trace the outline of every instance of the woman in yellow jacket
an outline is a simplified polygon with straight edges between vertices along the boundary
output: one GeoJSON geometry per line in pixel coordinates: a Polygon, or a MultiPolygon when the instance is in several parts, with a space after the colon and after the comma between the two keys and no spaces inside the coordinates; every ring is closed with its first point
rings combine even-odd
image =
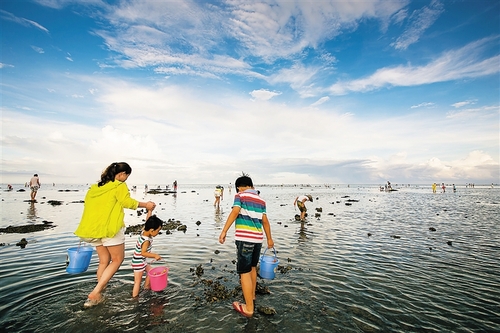
{"type": "Polygon", "coordinates": [[[128,188],[125,182],[128,178],[132,171],[131,167],[124,162],[110,164],[102,173],[100,182],[91,186],[85,198],[83,215],[75,234],[84,241],[96,247],[99,259],[99,263],[97,271],[97,285],[89,295],[83,307],[90,307],[100,303],[103,299],[101,292],[123,262],[125,254],[125,237],[124,208],[132,209],[143,208],[153,210],[156,205],[153,201],[141,202],[131,198],[128,188]]]}

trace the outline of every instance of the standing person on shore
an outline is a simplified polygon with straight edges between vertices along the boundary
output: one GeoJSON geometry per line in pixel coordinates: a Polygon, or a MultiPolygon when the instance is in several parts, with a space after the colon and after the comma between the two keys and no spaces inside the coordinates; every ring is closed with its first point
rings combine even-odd
{"type": "Polygon", "coordinates": [[[432,189],[433,193],[436,193],[437,185],[438,184],[434,183],[432,185],[432,189]]]}
{"type": "Polygon", "coordinates": [[[303,222],[305,221],[305,217],[307,210],[305,203],[307,201],[313,202],[313,198],[312,196],[308,194],[308,195],[297,196],[294,202],[294,207],[297,206],[298,206],[300,213],[300,221],[303,222]]]}
{"type": "Polygon", "coordinates": [[[37,192],[41,185],[40,183],[38,174],[34,174],[30,181],[31,197],[31,201],[34,202],[37,194],[37,192]]]}
{"type": "Polygon", "coordinates": [[[237,251],[237,272],[240,276],[240,281],[243,293],[245,304],[238,302],[233,302],[232,307],[245,317],[252,317],[254,310],[254,303],[256,295],[257,273],[256,267],[259,261],[263,238],[263,229],[266,236],[268,248],[274,248],[274,242],[271,235],[271,229],[269,221],[267,217],[265,201],[260,197],[254,189],[252,180],[249,176],[243,175],[236,180],[235,185],[237,192],[235,195],[232,210],[223,228],[219,237],[219,243],[224,244],[229,229],[235,220],[235,240],[237,251]]]}
{"type": "Polygon", "coordinates": [[[92,185],[85,196],[84,209],[80,223],[74,234],[95,247],[99,258],[99,263],[97,271],[97,285],[89,295],[83,307],[90,307],[98,304],[103,301],[102,291],[117,271],[124,260],[125,252],[125,237],[124,208],[132,209],[145,208],[149,211],[156,207],[155,202],[140,202],[131,198],[126,182],[132,171],[131,167],[126,162],[117,162],[108,166],[101,175],[101,180],[96,184],[92,185]]]}
{"type": "Polygon", "coordinates": [[[444,183],[443,182],[441,186],[442,190],[442,193],[445,193],[446,189],[446,187],[444,183]]]}
{"type": "Polygon", "coordinates": [[[174,191],[177,191],[177,181],[176,179],[173,183],[173,187],[174,191]]]}

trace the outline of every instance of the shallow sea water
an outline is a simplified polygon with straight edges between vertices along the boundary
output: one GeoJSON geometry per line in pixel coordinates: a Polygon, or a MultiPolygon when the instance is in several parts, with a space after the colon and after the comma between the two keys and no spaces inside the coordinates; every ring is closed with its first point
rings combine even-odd
{"type": "MultiPolygon", "coordinates": [[[[126,238],[126,259],[104,293],[107,301],[91,309],[83,309],[83,302],[96,283],[97,253],[93,255],[88,272],[72,275],[66,273],[67,248],[78,246],[78,239],[73,235],[82,212],[87,185],[43,186],[33,207],[28,201],[29,192],[16,192],[23,185],[16,185],[14,191],[8,192],[1,185],[1,227],[52,221],[55,228],[29,234],[0,234],[0,260],[3,266],[0,272],[0,331],[16,332],[124,332],[128,331],[169,332],[491,332],[500,330],[500,243],[499,215],[500,192],[498,188],[480,187],[472,188],[458,187],[457,192],[432,193],[430,186],[400,187],[398,192],[380,192],[377,186],[336,185],[331,187],[257,186],[265,200],[280,264],[292,268],[285,273],[277,272],[275,279],[257,281],[270,289],[271,294],[257,296],[257,306],[272,306],[278,313],[272,316],[257,313],[247,320],[231,308],[232,300],[242,301],[242,296],[209,303],[204,300],[204,286],[192,271],[201,264],[204,269],[202,278],[217,280],[230,290],[239,285],[235,269],[234,225],[230,231],[225,245],[218,244],[218,236],[230,211],[234,193],[226,192],[219,212],[213,206],[213,185],[180,185],[178,195],[154,195],[131,191],[132,198],[157,202],[156,214],[164,220],[175,219],[188,226],[186,232],[177,231],[156,236],[152,249],[165,258],[170,269],[167,289],[161,292],[142,291],[137,301],[131,298],[133,277],[130,260],[136,236],[126,238]],[[315,202],[307,203],[309,218],[304,226],[294,220],[293,200],[297,195],[311,193],[315,202]],[[15,245],[23,236],[30,243],[23,249],[15,245]],[[48,205],[47,200],[62,200],[61,206],[48,205]],[[321,216],[316,217],[316,208],[322,208],[321,216]]],[[[140,224],[145,217],[126,209],[126,226],[140,224]]]]}

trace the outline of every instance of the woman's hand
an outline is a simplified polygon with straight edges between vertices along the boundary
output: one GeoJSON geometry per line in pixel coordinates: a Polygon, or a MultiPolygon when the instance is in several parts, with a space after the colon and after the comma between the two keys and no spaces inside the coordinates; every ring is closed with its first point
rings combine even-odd
{"type": "Polygon", "coordinates": [[[147,210],[151,210],[151,211],[155,209],[156,205],[154,202],[150,201],[149,200],[146,204],[146,208],[147,210]]]}

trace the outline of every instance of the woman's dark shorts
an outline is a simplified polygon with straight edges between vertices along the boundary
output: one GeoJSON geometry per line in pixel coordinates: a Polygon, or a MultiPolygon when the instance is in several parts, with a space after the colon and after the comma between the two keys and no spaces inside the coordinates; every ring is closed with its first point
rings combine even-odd
{"type": "Polygon", "coordinates": [[[260,254],[262,246],[262,243],[253,243],[241,241],[235,241],[237,249],[237,273],[240,274],[249,273],[252,269],[252,267],[256,267],[258,263],[260,258],[260,254]]]}

